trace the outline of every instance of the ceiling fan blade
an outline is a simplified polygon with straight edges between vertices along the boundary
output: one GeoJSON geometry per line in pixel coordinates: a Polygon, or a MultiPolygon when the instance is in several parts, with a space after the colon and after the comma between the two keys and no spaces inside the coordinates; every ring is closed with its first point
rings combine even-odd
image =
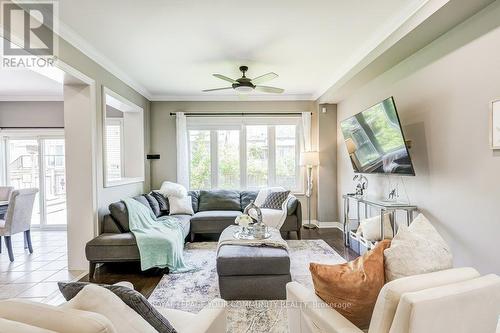
{"type": "Polygon", "coordinates": [[[219,74],[213,74],[213,76],[226,81],[233,83],[237,82],[236,81],[226,76],[219,74]]]}
{"type": "Polygon", "coordinates": [[[283,93],[284,91],[284,89],[274,87],[264,86],[257,86],[256,85],[255,90],[268,93],[283,93]]]}
{"type": "Polygon", "coordinates": [[[202,92],[206,92],[215,91],[224,90],[233,89],[233,87],[223,87],[225,88],[220,88],[208,89],[202,90],[202,92]]]}
{"type": "Polygon", "coordinates": [[[273,72],[269,72],[269,73],[259,76],[251,80],[254,85],[266,82],[267,81],[269,81],[278,77],[278,75],[277,74],[273,72]]]}

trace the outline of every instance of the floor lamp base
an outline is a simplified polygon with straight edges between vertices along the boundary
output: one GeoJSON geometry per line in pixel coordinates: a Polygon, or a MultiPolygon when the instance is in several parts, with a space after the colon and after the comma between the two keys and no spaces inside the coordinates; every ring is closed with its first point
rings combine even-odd
{"type": "Polygon", "coordinates": [[[302,226],[306,229],[317,229],[318,227],[317,225],[310,223],[306,223],[308,224],[305,224],[302,226]]]}

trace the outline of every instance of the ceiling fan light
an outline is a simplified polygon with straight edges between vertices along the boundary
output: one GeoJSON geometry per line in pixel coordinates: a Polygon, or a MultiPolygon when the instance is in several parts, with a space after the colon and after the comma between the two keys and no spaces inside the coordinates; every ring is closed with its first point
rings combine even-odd
{"type": "Polygon", "coordinates": [[[247,86],[239,86],[235,87],[235,89],[236,90],[241,93],[248,93],[254,90],[252,89],[254,88],[247,86]]]}

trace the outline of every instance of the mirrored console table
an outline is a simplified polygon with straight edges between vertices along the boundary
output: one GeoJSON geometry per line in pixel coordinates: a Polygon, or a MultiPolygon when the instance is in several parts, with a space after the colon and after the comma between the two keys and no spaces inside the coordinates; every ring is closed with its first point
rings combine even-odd
{"type": "MultiPolygon", "coordinates": [[[[397,211],[402,211],[406,213],[406,222],[408,226],[414,218],[414,213],[418,210],[417,206],[399,202],[397,201],[389,201],[367,197],[366,196],[360,197],[353,194],[346,194],[342,196],[343,198],[343,223],[344,243],[345,247],[350,245],[349,233],[351,229],[350,223],[351,219],[349,215],[350,211],[350,203],[351,201],[355,202],[357,214],[356,218],[359,226],[361,218],[360,212],[363,205],[364,213],[364,218],[369,218],[368,213],[369,207],[379,210],[381,221],[383,221],[384,214],[388,213],[391,225],[394,233],[396,229],[396,223],[395,219],[397,211]]],[[[385,235],[384,223],[381,223],[381,235],[385,235]]]]}

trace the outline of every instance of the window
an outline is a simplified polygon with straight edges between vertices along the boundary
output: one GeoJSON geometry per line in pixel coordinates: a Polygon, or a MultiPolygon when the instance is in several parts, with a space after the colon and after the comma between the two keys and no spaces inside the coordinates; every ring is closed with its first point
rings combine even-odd
{"type": "Polygon", "coordinates": [[[217,167],[218,173],[218,188],[228,189],[235,188],[235,183],[239,188],[240,178],[240,153],[239,142],[240,130],[219,130],[217,133],[217,147],[218,163],[217,167]]]}
{"type": "Polygon", "coordinates": [[[104,187],[120,186],[120,185],[143,182],[145,174],[144,137],[144,113],[143,109],[105,87],[103,87],[103,155],[104,159],[103,168],[104,187]]]}
{"type": "Polygon", "coordinates": [[[302,191],[302,182],[300,170],[298,164],[300,148],[299,139],[299,119],[291,117],[283,118],[255,119],[251,118],[208,118],[194,117],[188,119],[190,189],[257,189],[270,186],[280,186],[295,191],[302,191]]]}
{"type": "Polygon", "coordinates": [[[268,130],[267,126],[258,125],[260,126],[247,126],[247,134],[246,138],[247,150],[247,186],[250,188],[255,188],[264,187],[268,185],[269,157],[268,130]]]}
{"type": "Polygon", "coordinates": [[[210,189],[211,185],[211,162],[210,139],[210,131],[202,130],[204,131],[193,130],[189,132],[190,158],[190,187],[196,189],[210,189]]]}
{"type": "Polygon", "coordinates": [[[117,180],[121,179],[123,175],[122,171],[123,159],[122,149],[123,135],[123,123],[120,119],[116,119],[112,120],[108,119],[106,121],[106,143],[107,179],[110,181],[117,180]]]}

